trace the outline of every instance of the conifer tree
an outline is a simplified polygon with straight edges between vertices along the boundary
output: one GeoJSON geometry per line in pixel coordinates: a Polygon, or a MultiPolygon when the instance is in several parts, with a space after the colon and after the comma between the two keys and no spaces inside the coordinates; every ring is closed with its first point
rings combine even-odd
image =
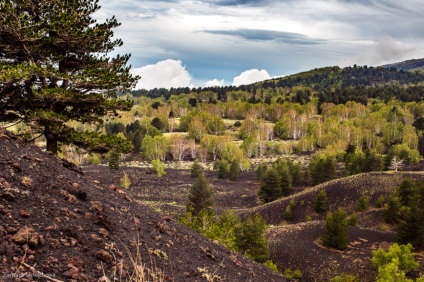
{"type": "Polygon", "coordinates": [[[193,162],[192,168],[191,166],[190,177],[193,178],[198,178],[203,171],[202,167],[199,163],[197,159],[193,162]]]}
{"type": "Polygon", "coordinates": [[[258,190],[258,195],[261,200],[266,203],[273,201],[277,199],[282,195],[280,178],[279,177],[275,169],[273,168],[269,168],[265,173],[263,179],[261,187],[259,191],[258,190]]]}
{"type": "Polygon", "coordinates": [[[114,150],[109,153],[109,161],[108,165],[110,169],[119,170],[120,165],[120,154],[116,151],[114,150]]]}
{"type": "Polygon", "coordinates": [[[70,121],[92,124],[102,124],[104,116],[117,116],[119,110],[129,110],[133,102],[117,99],[117,92],[124,92],[134,87],[138,77],[133,77],[127,64],[130,55],[107,56],[116,48],[122,45],[122,40],[113,38],[113,29],[120,25],[114,17],[100,24],[91,16],[101,8],[96,0],[71,0],[67,1],[29,0],[23,1],[11,0],[0,2],[0,91],[0,122],[24,122],[32,128],[34,134],[44,135],[47,141],[47,150],[57,154],[59,147],[59,143],[70,144],[85,148],[90,151],[104,153],[112,149],[118,149],[122,152],[131,152],[131,143],[112,136],[104,136],[95,132],[79,131],[68,125],[70,121]]]}
{"type": "Polygon", "coordinates": [[[327,209],[327,205],[328,197],[325,189],[323,189],[319,191],[316,197],[314,204],[314,210],[318,213],[322,213],[327,209]]]}
{"type": "Polygon", "coordinates": [[[189,202],[186,210],[192,211],[193,215],[197,216],[201,210],[211,210],[214,203],[214,198],[213,191],[212,187],[208,183],[204,173],[201,173],[192,186],[189,192],[189,197],[188,195],[189,202]]]}
{"type": "Polygon", "coordinates": [[[321,237],[321,240],[324,245],[331,248],[341,249],[345,249],[347,247],[349,240],[348,232],[349,226],[348,220],[345,212],[340,208],[333,213],[328,213],[326,218],[325,229],[324,233],[321,237]]]}
{"type": "Polygon", "coordinates": [[[233,160],[230,165],[229,174],[229,180],[234,181],[236,181],[240,176],[240,164],[238,160],[233,160]]]}

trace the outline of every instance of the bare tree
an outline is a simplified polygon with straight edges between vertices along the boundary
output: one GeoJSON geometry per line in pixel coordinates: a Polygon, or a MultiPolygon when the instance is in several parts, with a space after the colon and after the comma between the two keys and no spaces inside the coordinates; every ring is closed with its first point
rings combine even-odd
{"type": "Polygon", "coordinates": [[[403,168],[404,164],[404,160],[403,159],[399,159],[398,161],[397,156],[394,156],[391,161],[389,168],[389,169],[393,169],[397,172],[398,170],[403,168]]]}

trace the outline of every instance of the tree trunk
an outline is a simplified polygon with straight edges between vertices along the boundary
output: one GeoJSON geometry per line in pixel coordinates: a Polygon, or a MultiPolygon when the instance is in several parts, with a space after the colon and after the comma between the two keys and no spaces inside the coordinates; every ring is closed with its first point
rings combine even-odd
{"type": "Polygon", "coordinates": [[[46,148],[46,150],[56,154],[58,153],[58,140],[56,135],[51,132],[46,128],[44,134],[45,137],[47,141],[46,148]]]}

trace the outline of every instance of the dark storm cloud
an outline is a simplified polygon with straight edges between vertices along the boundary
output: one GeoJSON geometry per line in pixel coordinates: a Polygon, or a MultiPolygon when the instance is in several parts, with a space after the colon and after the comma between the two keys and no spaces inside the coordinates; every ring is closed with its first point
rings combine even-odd
{"type": "Polygon", "coordinates": [[[293,45],[314,45],[323,43],[323,41],[307,37],[301,34],[288,32],[275,31],[269,30],[247,29],[239,29],[235,30],[209,30],[203,31],[212,34],[235,36],[240,37],[247,40],[258,41],[273,41],[280,42],[293,45]]]}

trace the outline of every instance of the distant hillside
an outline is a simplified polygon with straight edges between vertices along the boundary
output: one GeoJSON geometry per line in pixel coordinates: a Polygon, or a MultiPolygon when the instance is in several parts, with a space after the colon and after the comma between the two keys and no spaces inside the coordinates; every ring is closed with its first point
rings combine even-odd
{"type": "Polygon", "coordinates": [[[390,64],[383,65],[383,67],[388,68],[394,68],[400,71],[400,70],[407,71],[423,71],[424,69],[424,58],[420,59],[414,59],[408,60],[401,62],[390,64]]]}
{"type": "Polygon", "coordinates": [[[313,88],[315,91],[319,91],[331,89],[343,89],[351,87],[382,86],[389,84],[393,85],[396,81],[399,85],[406,84],[416,84],[424,81],[424,73],[406,72],[394,68],[360,66],[354,65],[353,67],[349,67],[341,68],[337,66],[321,68],[284,77],[257,83],[257,85],[264,87],[285,87],[304,86],[313,88]]]}
{"type": "MultiPolygon", "coordinates": [[[[405,102],[420,101],[424,100],[424,72],[414,72],[399,70],[395,67],[372,67],[355,65],[351,67],[341,68],[336,66],[313,69],[309,71],[247,85],[218,87],[210,87],[193,89],[185,88],[158,89],[146,90],[136,90],[131,93],[135,96],[146,96],[151,98],[162,97],[168,98],[172,95],[207,92],[216,94],[215,98],[208,101],[214,103],[218,100],[225,101],[233,92],[242,91],[249,97],[248,103],[269,103],[271,98],[277,95],[281,96],[280,102],[286,101],[297,102],[303,104],[309,102],[311,97],[317,97],[321,103],[328,102],[339,104],[353,101],[366,104],[369,98],[377,98],[387,102],[391,99],[399,99],[405,102]]],[[[424,65],[424,60],[414,60],[416,68],[420,63],[424,65]]]]}

